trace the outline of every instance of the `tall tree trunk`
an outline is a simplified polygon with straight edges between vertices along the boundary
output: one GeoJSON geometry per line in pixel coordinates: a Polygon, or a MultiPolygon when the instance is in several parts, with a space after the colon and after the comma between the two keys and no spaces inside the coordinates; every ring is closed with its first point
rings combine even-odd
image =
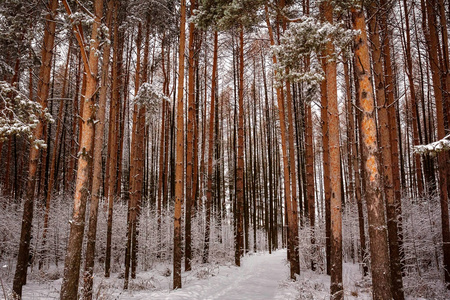
{"type": "MultiPolygon", "coordinates": [[[[441,88],[440,75],[438,56],[438,43],[434,10],[435,6],[435,0],[426,1],[426,12],[422,11],[425,16],[425,12],[428,19],[428,31],[425,32],[428,48],[430,62],[433,87],[436,108],[437,130],[437,139],[443,139],[445,136],[444,113],[443,97],[441,88]]],[[[447,167],[447,161],[446,157],[447,153],[444,151],[438,152],[439,182],[439,186],[441,209],[441,217],[443,245],[445,282],[450,284],[450,232],[448,204],[447,167]]],[[[423,2],[422,7],[424,8],[423,2]]]]}
{"type": "MultiPolygon", "coordinates": [[[[50,166],[50,173],[48,182],[46,202],[44,216],[44,220],[42,238],[42,248],[41,255],[39,263],[39,269],[41,269],[43,264],[43,260],[46,252],[45,248],[48,228],[50,208],[52,192],[54,184],[55,179],[56,167],[57,156],[59,147],[58,144],[62,130],[64,109],[64,103],[60,101],[60,105],[58,111],[57,123],[57,127],[54,141],[54,144],[50,166]]],[[[67,56],[64,74],[61,98],[63,102],[66,97],[66,90],[68,78],[69,64],[70,60],[71,48],[71,42],[69,42],[69,48],[67,56]]]]}
{"type": "MultiPolygon", "coordinates": [[[[352,162],[354,170],[360,170],[359,174],[355,174],[355,194],[357,205],[360,243],[361,257],[361,262],[363,266],[363,276],[368,276],[368,265],[365,263],[367,255],[365,228],[365,222],[363,205],[362,200],[362,191],[365,190],[365,179],[363,163],[362,159],[360,157],[362,146],[360,135],[357,134],[359,126],[358,119],[358,114],[356,111],[355,115],[351,114],[351,118],[349,120],[349,130],[352,130],[351,140],[352,146],[352,162]]],[[[353,58],[353,77],[356,94],[359,88],[358,84],[356,69],[354,66],[355,63],[353,58]]],[[[353,111],[353,102],[348,104],[353,111]]]]}
{"type": "Polygon", "coordinates": [[[291,258],[291,277],[300,274],[299,242],[298,229],[299,222],[298,221],[297,187],[296,180],[295,156],[294,137],[294,127],[292,105],[292,97],[290,85],[290,81],[286,81],[286,101],[288,120],[288,130],[289,160],[290,164],[289,165],[291,180],[291,187],[292,195],[290,206],[291,214],[292,218],[289,224],[289,230],[290,234],[289,238],[291,241],[292,247],[291,258]]]}
{"type": "MultiPolygon", "coordinates": [[[[420,122],[417,108],[415,87],[414,82],[413,70],[412,63],[411,46],[411,42],[409,20],[409,15],[407,5],[407,1],[403,0],[405,14],[406,48],[407,75],[409,82],[410,97],[411,101],[410,106],[412,117],[413,131],[414,145],[420,145],[419,135],[418,130],[418,125],[420,122]]],[[[424,191],[423,182],[423,177],[422,173],[421,160],[419,155],[415,155],[415,165],[419,196],[422,196],[424,191]]]]}
{"type": "Polygon", "coordinates": [[[211,210],[213,198],[212,196],[213,192],[212,181],[213,183],[214,145],[215,144],[214,137],[214,126],[216,93],[217,75],[218,44],[218,34],[215,30],[214,35],[213,65],[212,74],[210,110],[209,130],[208,141],[208,158],[207,181],[207,185],[205,209],[206,209],[205,224],[204,249],[203,254],[203,263],[207,263],[209,259],[210,228],[211,218],[211,210]]]}
{"type": "MultiPolygon", "coordinates": [[[[448,129],[450,121],[450,66],[449,47],[447,25],[447,15],[445,9],[443,0],[438,0],[439,13],[440,19],[440,24],[442,44],[443,68],[442,80],[444,87],[444,92],[443,107],[447,110],[447,114],[444,113],[444,117],[445,123],[448,129]]],[[[449,180],[449,176],[447,173],[447,180],[449,180]]],[[[449,186],[448,193],[450,190],[449,186]]],[[[448,163],[448,156],[447,161],[448,163]]]]}
{"type": "Polygon", "coordinates": [[[314,259],[315,255],[315,207],[314,174],[314,164],[313,141],[313,129],[311,105],[310,103],[306,103],[306,142],[305,140],[306,148],[306,180],[307,184],[306,189],[307,189],[308,207],[309,224],[310,228],[312,256],[311,261],[311,269],[314,271],[316,268],[314,259]]]}
{"type": "MultiPolygon", "coordinates": [[[[189,40],[188,49],[189,53],[188,72],[188,109],[186,147],[186,188],[185,229],[185,271],[190,271],[191,269],[192,252],[191,247],[192,242],[191,233],[191,224],[192,204],[194,185],[193,187],[194,177],[193,165],[194,135],[194,129],[197,125],[195,121],[195,79],[194,66],[195,44],[194,37],[195,39],[195,26],[194,22],[189,22],[189,40]]],[[[193,17],[196,4],[195,0],[191,0],[190,11],[190,15],[193,17]]]]}
{"type": "MultiPolygon", "coordinates": [[[[135,280],[138,260],[137,258],[138,250],[138,240],[139,230],[138,232],[142,200],[142,194],[145,190],[145,183],[146,179],[145,172],[148,168],[146,168],[145,163],[147,159],[146,156],[146,149],[148,144],[147,140],[148,132],[148,127],[146,124],[146,106],[143,104],[138,105],[138,126],[136,130],[137,142],[137,155],[136,182],[136,186],[132,188],[136,191],[136,217],[135,224],[133,227],[132,238],[131,269],[131,278],[135,280]]],[[[144,50],[143,70],[141,77],[144,82],[148,82],[149,49],[150,37],[150,16],[147,14],[146,23],[146,34],[144,50]]]]}
{"type": "MultiPolygon", "coordinates": [[[[286,133],[287,135],[286,125],[284,103],[284,95],[282,89],[278,86],[276,90],[278,105],[279,117],[281,136],[281,144],[283,160],[284,186],[285,191],[284,195],[285,199],[285,206],[286,210],[285,217],[287,220],[287,224],[292,221],[291,199],[292,201],[290,185],[289,159],[288,155],[287,142],[286,133]]],[[[295,271],[298,270],[293,262],[291,261],[289,253],[294,253],[294,244],[289,243],[288,252],[288,257],[291,263],[290,272],[291,279],[295,279],[295,271]]],[[[268,14],[268,9],[266,6],[266,22],[268,26],[271,45],[275,45],[274,37],[273,33],[272,28],[269,21],[268,14]]],[[[277,60],[275,56],[272,56],[273,63],[276,64],[277,60]]]]}
{"type": "MultiPolygon", "coordinates": [[[[7,158],[6,164],[6,168],[4,180],[3,193],[5,196],[10,197],[12,196],[12,192],[10,184],[10,176],[11,158],[12,142],[13,138],[9,138],[6,158],[7,158]]],[[[19,56],[16,60],[14,70],[14,74],[12,77],[11,81],[11,85],[13,85],[17,84],[19,75],[20,59],[20,53],[19,51],[19,56]]],[[[10,119],[12,117],[11,115],[7,113],[7,115],[10,119]]],[[[0,145],[0,152],[1,154],[2,145],[0,145]]],[[[12,92],[9,96],[9,97],[13,97],[13,96],[12,92]]],[[[3,109],[3,104],[2,107],[3,109]]]]}
{"type": "Polygon", "coordinates": [[[243,234],[244,190],[244,116],[244,44],[244,30],[243,25],[240,25],[239,32],[239,79],[238,102],[239,113],[238,116],[237,152],[236,187],[236,204],[235,219],[237,231],[236,230],[235,253],[235,264],[240,267],[240,259],[243,254],[243,234]]]}
{"type": "Polygon", "coordinates": [[[359,9],[352,8],[352,15],[353,29],[361,31],[355,38],[355,42],[356,70],[358,78],[358,84],[359,88],[358,93],[359,105],[362,111],[362,120],[360,125],[363,143],[363,150],[362,154],[364,160],[366,184],[365,194],[367,203],[369,228],[372,279],[373,285],[373,299],[392,299],[389,261],[389,252],[387,238],[387,229],[384,211],[384,205],[381,192],[382,190],[382,180],[379,171],[378,152],[375,117],[374,116],[375,110],[372,90],[373,90],[370,78],[370,61],[365,19],[363,11],[359,9]]]}
{"type": "MultiPolygon", "coordinates": [[[[326,53],[329,58],[326,64],[327,90],[328,109],[329,117],[329,134],[330,168],[330,174],[331,196],[330,200],[331,246],[330,258],[331,268],[331,299],[343,299],[344,295],[342,279],[342,226],[341,207],[342,203],[341,186],[340,146],[339,141],[339,116],[337,96],[336,61],[331,58],[335,51],[333,43],[329,41],[326,48],[326,53]]],[[[333,8],[331,2],[325,2],[324,12],[325,10],[325,19],[331,24],[333,24],[333,8]]]]}
{"type": "MultiPolygon", "coordinates": [[[[83,300],[91,300],[93,295],[93,277],[96,237],[97,229],[98,209],[99,201],[101,197],[102,169],[102,152],[104,144],[104,134],[107,97],[107,91],[109,79],[110,43],[104,45],[101,75],[101,85],[99,93],[99,106],[96,117],[98,121],[95,126],[95,136],[93,158],[92,195],[90,204],[89,219],[89,225],[87,235],[87,242],[85,256],[83,296],[83,300]]],[[[106,24],[110,30],[113,10],[115,0],[109,0],[107,5],[106,24]]],[[[109,39],[111,39],[111,31],[109,31],[109,39]]]]}
{"type": "MultiPolygon", "coordinates": [[[[16,268],[13,283],[13,291],[18,297],[22,297],[22,287],[26,282],[27,270],[29,257],[31,236],[33,213],[36,180],[40,150],[38,147],[31,147],[29,157],[29,161],[26,198],[24,203],[21,232],[16,268]]],[[[41,59],[42,63],[40,68],[39,77],[38,90],[37,94],[40,104],[44,110],[47,106],[47,102],[49,91],[49,87],[54,43],[56,24],[55,20],[57,12],[58,0],[49,0],[48,5],[48,13],[46,17],[46,23],[43,41],[43,46],[41,54],[41,59]]],[[[42,116],[33,133],[36,139],[42,139],[43,130],[45,125],[42,116]]]]}
{"type": "Polygon", "coordinates": [[[276,233],[274,221],[274,214],[273,179],[273,164],[272,157],[273,153],[272,146],[272,131],[270,111],[269,105],[267,81],[265,71],[264,57],[262,55],[262,67],[264,88],[265,106],[266,132],[267,130],[267,146],[268,168],[268,183],[269,191],[268,189],[269,197],[269,252],[275,249],[277,245],[275,244],[276,236],[275,238],[276,233]]]}
{"type": "Polygon", "coordinates": [[[119,132],[118,119],[119,111],[120,93],[122,86],[121,74],[122,70],[123,47],[124,39],[122,29],[120,29],[122,18],[118,13],[122,9],[120,1],[116,1],[113,18],[114,27],[113,32],[114,36],[113,47],[111,99],[109,125],[109,136],[108,143],[109,147],[108,160],[106,166],[108,174],[107,179],[107,188],[105,192],[105,196],[108,200],[107,234],[106,241],[105,266],[105,277],[109,278],[110,274],[111,260],[112,228],[114,201],[116,197],[117,161],[118,155],[117,157],[119,138],[119,132]]]}
{"type": "Polygon", "coordinates": [[[158,237],[157,244],[158,244],[157,249],[157,257],[160,258],[161,244],[161,229],[162,207],[164,194],[163,189],[164,185],[165,175],[164,169],[165,165],[164,161],[165,155],[164,156],[165,150],[166,128],[166,120],[167,116],[166,107],[167,107],[165,98],[161,103],[162,108],[161,109],[161,115],[162,113],[161,122],[160,149],[159,152],[159,168],[158,183],[157,206],[157,233],[158,237]]]}
{"type": "MultiPolygon", "coordinates": [[[[81,57],[79,53],[77,54],[78,60],[76,70],[75,87],[75,91],[74,100],[72,104],[72,115],[73,113],[72,122],[71,134],[70,145],[70,149],[69,147],[70,155],[68,165],[68,169],[67,173],[68,173],[65,184],[65,191],[72,188],[71,183],[73,182],[74,172],[76,162],[76,158],[77,144],[75,139],[77,130],[79,110],[78,106],[79,90],[82,70],[81,63],[81,57]]],[[[73,191],[71,190],[70,193],[73,191]]]]}
{"type": "MultiPolygon", "coordinates": [[[[78,290],[79,276],[84,229],[86,203],[90,193],[89,178],[91,174],[91,161],[94,133],[94,121],[95,107],[94,97],[97,87],[98,59],[97,51],[99,47],[99,41],[98,32],[101,25],[101,21],[103,10],[103,0],[94,0],[94,6],[95,20],[92,26],[92,31],[90,41],[90,46],[89,59],[84,51],[84,41],[82,37],[81,26],[73,29],[82,52],[83,63],[86,76],[86,88],[84,100],[84,108],[82,118],[83,122],[81,127],[82,137],[80,144],[80,152],[77,171],[76,189],[75,190],[73,214],[70,224],[70,231],[65,261],[64,276],[61,288],[60,298],[63,300],[78,299],[78,290]]],[[[70,17],[71,13],[70,8],[65,0],[63,2],[67,12],[70,17]]]]}
{"type": "MultiPolygon", "coordinates": [[[[290,81],[286,79],[286,109],[285,114],[287,114],[288,128],[287,135],[288,133],[288,147],[290,178],[287,183],[291,182],[291,194],[290,203],[287,204],[289,213],[288,232],[288,238],[290,246],[291,276],[291,278],[295,280],[295,274],[300,274],[300,266],[298,232],[298,216],[297,193],[295,159],[294,136],[294,128],[292,106],[292,98],[290,81]]],[[[287,27],[285,18],[283,18],[282,28],[284,33],[287,27]]],[[[283,0],[280,3],[281,7],[285,7],[285,1],[283,0]]],[[[288,68],[285,73],[289,73],[288,68]]]]}
{"type": "MultiPolygon", "coordinates": [[[[331,275],[331,212],[330,208],[331,194],[331,189],[330,150],[329,113],[328,111],[329,103],[327,92],[327,82],[328,76],[325,76],[320,85],[321,97],[321,112],[322,134],[322,148],[323,152],[322,156],[323,168],[323,184],[325,208],[325,240],[326,246],[325,250],[326,256],[326,271],[327,275],[331,275]]],[[[325,1],[318,7],[322,16],[321,18],[325,21],[325,1]]],[[[321,61],[322,69],[326,71],[326,53],[323,51],[321,61]]]]}
{"type": "MultiPolygon", "coordinates": [[[[326,271],[329,276],[331,273],[331,261],[330,257],[331,247],[331,233],[330,210],[331,187],[330,174],[329,140],[328,109],[328,100],[326,91],[327,83],[326,77],[320,84],[321,94],[321,112],[322,134],[322,143],[323,155],[322,159],[323,165],[323,181],[325,209],[325,219],[326,253],[326,271]]],[[[325,61],[323,61],[322,65],[325,69],[325,61]]]]}
{"type": "Polygon", "coordinates": [[[182,237],[181,236],[181,217],[184,194],[184,182],[183,178],[184,170],[184,112],[183,104],[184,90],[184,81],[185,39],[186,6],[186,0],[181,0],[180,11],[180,39],[178,55],[179,55],[178,76],[177,108],[176,131],[176,156],[175,179],[175,193],[174,222],[174,239],[173,284],[173,288],[176,289],[181,288],[182,284],[181,279],[181,261],[182,257],[181,248],[182,237]]]}
{"type": "Polygon", "coordinates": [[[373,1],[367,8],[368,14],[371,16],[369,24],[369,28],[372,48],[373,70],[375,79],[376,95],[376,101],[378,109],[379,133],[379,141],[383,183],[385,196],[388,231],[389,246],[392,296],[395,300],[404,299],[403,287],[400,263],[400,259],[398,242],[397,221],[396,204],[394,186],[392,152],[391,135],[388,109],[389,105],[385,93],[387,89],[384,81],[384,77],[382,61],[382,49],[380,39],[379,14],[377,14],[377,5],[373,1]]]}
{"type": "MultiPolygon", "coordinates": [[[[141,115],[140,117],[141,104],[135,103],[133,110],[133,119],[131,143],[130,166],[130,185],[129,189],[130,196],[128,202],[127,231],[127,239],[125,255],[124,287],[124,289],[128,289],[130,270],[131,257],[133,252],[134,244],[134,235],[136,228],[136,224],[139,196],[142,190],[142,172],[139,172],[139,166],[141,159],[142,146],[140,144],[140,140],[143,135],[138,132],[142,130],[141,125],[141,115]]],[[[135,82],[135,89],[134,94],[137,95],[140,87],[140,79],[142,31],[142,24],[139,22],[138,29],[138,33],[136,41],[136,59],[135,82]]]]}

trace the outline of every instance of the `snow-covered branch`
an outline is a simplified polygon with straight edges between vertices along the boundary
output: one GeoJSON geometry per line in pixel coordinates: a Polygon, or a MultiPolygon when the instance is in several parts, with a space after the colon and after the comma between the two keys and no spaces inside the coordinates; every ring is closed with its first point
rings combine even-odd
{"type": "MultiPolygon", "coordinates": [[[[39,117],[42,116],[44,120],[53,121],[51,115],[45,110],[43,111],[40,104],[29,99],[12,85],[4,81],[0,81],[0,140],[4,140],[13,135],[24,135],[31,140],[33,140],[33,130],[39,122],[39,117]]],[[[35,144],[39,146],[45,146],[43,141],[34,141],[35,144]]]]}
{"type": "Polygon", "coordinates": [[[448,135],[442,139],[432,143],[426,145],[422,145],[414,146],[414,152],[418,154],[424,154],[435,155],[439,152],[447,150],[450,150],[450,134],[448,135]]]}
{"type": "Polygon", "coordinates": [[[155,113],[159,110],[160,104],[163,100],[170,102],[170,98],[158,91],[150,84],[146,82],[141,85],[139,89],[137,94],[134,99],[134,103],[140,106],[143,105],[146,107],[147,113],[151,115],[155,113]]]}
{"type": "Polygon", "coordinates": [[[282,37],[279,45],[272,46],[273,53],[277,56],[278,62],[276,66],[277,74],[277,80],[280,82],[286,80],[298,82],[303,82],[307,84],[307,93],[309,96],[314,95],[319,88],[321,82],[324,78],[324,74],[320,62],[323,57],[323,51],[330,40],[336,48],[336,53],[332,53],[330,57],[325,58],[330,60],[336,59],[337,53],[344,51],[352,41],[356,31],[350,29],[346,29],[343,23],[331,24],[327,22],[322,22],[316,17],[304,17],[301,21],[292,24],[282,37]],[[299,64],[307,58],[311,61],[307,69],[299,64]]]}

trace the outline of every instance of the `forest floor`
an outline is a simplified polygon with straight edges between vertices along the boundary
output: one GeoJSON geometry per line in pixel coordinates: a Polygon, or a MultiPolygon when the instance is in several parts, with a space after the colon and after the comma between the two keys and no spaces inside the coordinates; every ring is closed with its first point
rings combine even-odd
{"type": "MultiPolygon", "coordinates": [[[[183,289],[171,290],[172,275],[168,266],[159,265],[146,272],[138,273],[137,278],[131,281],[128,291],[122,291],[123,280],[117,274],[112,274],[111,278],[106,279],[101,276],[95,278],[94,299],[108,300],[113,299],[187,299],[191,300],[198,299],[228,299],[232,300],[247,299],[329,299],[329,292],[330,276],[307,270],[302,272],[298,280],[294,282],[289,279],[289,269],[286,257],[286,249],[267,254],[267,252],[248,255],[242,259],[242,263],[240,268],[233,265],[220,266],[204,265],[196,267],[191,272],[182,272],[183,289]]],[[[371,299],[370,290],[370,282],[361,278],[361,273],[357,265],[349,264],[344,264],[344,286],[346,299],[371,299]]],[[[41,281],[33,275],[23,290],[23,299],[41,300],[46,299],[59,299],[59,290],[62,279],[41,281]]]]}

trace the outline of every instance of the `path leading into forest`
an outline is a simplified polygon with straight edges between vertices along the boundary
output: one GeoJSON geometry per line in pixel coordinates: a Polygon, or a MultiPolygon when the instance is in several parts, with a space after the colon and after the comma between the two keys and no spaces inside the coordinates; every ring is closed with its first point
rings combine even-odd
{"type": "Polygon", "coordinates": [[[182,289],[170,292],[138,293],[134,294],[132,299],[188,299],[192,300],[197,299],[205,300],[228,299],[238,300],[239,299],[283,299],[278,296],[280,283],[288,278],[289,274],[289,269],[286,263],[286,250],[280,250],[271,254],[265,253],[251,255],[244,258],[240,268],[233,266],[218,268],[216,275],[203,280],[193,279],[191,280],[187,277],[182,289]]]}
{"type": "MultiPolygon", "coordinates": [[[[301,299],[329,299],[330,277],[319,272],[313,272],[309,270],[302,270],[300,276],[296,282],[289,280],[289,269],[286,259],[286,248],[270,254],[266,252],[246,255],[241,261],[241,267],[237,267],[231,264],[227,266],[195,265],[192,271],[182,273],[182,280],[183,288],[175,291],[171,290],[172,282],[172,276],[164,276],[169,265],[155,265],[150,271],[138,273],[137,278],[131,281],[129,290],[123,291],[123,278],[116,273],[106,280],[102,275],[94,278],[94,289],[97,299],[138,300],[259,300],[273,299],[278,300],[301,299]]],[[[361,281],[361,273],[356,264],[344,264],[344,287],[346,299],[371,299],[370,286],[361,281]]],[[[62,279],[51,281],[46,280],[42,281],[36,279],[37,272],[24,288],[23,299],[40,300],[59,299],[59,293],[62,279]]]]}

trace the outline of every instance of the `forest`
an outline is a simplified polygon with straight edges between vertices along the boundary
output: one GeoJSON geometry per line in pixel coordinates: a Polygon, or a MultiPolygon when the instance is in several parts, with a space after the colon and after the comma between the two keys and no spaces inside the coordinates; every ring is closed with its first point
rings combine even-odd
{"type": "Polygon", "coordinates": [[[450,299],[450,229],[449,216],[450,168],[450,62],[448,29],[450,0],[126,0],[0,0],[0,268],[1,297],[5,299],[333,299],[450,299]]]}

